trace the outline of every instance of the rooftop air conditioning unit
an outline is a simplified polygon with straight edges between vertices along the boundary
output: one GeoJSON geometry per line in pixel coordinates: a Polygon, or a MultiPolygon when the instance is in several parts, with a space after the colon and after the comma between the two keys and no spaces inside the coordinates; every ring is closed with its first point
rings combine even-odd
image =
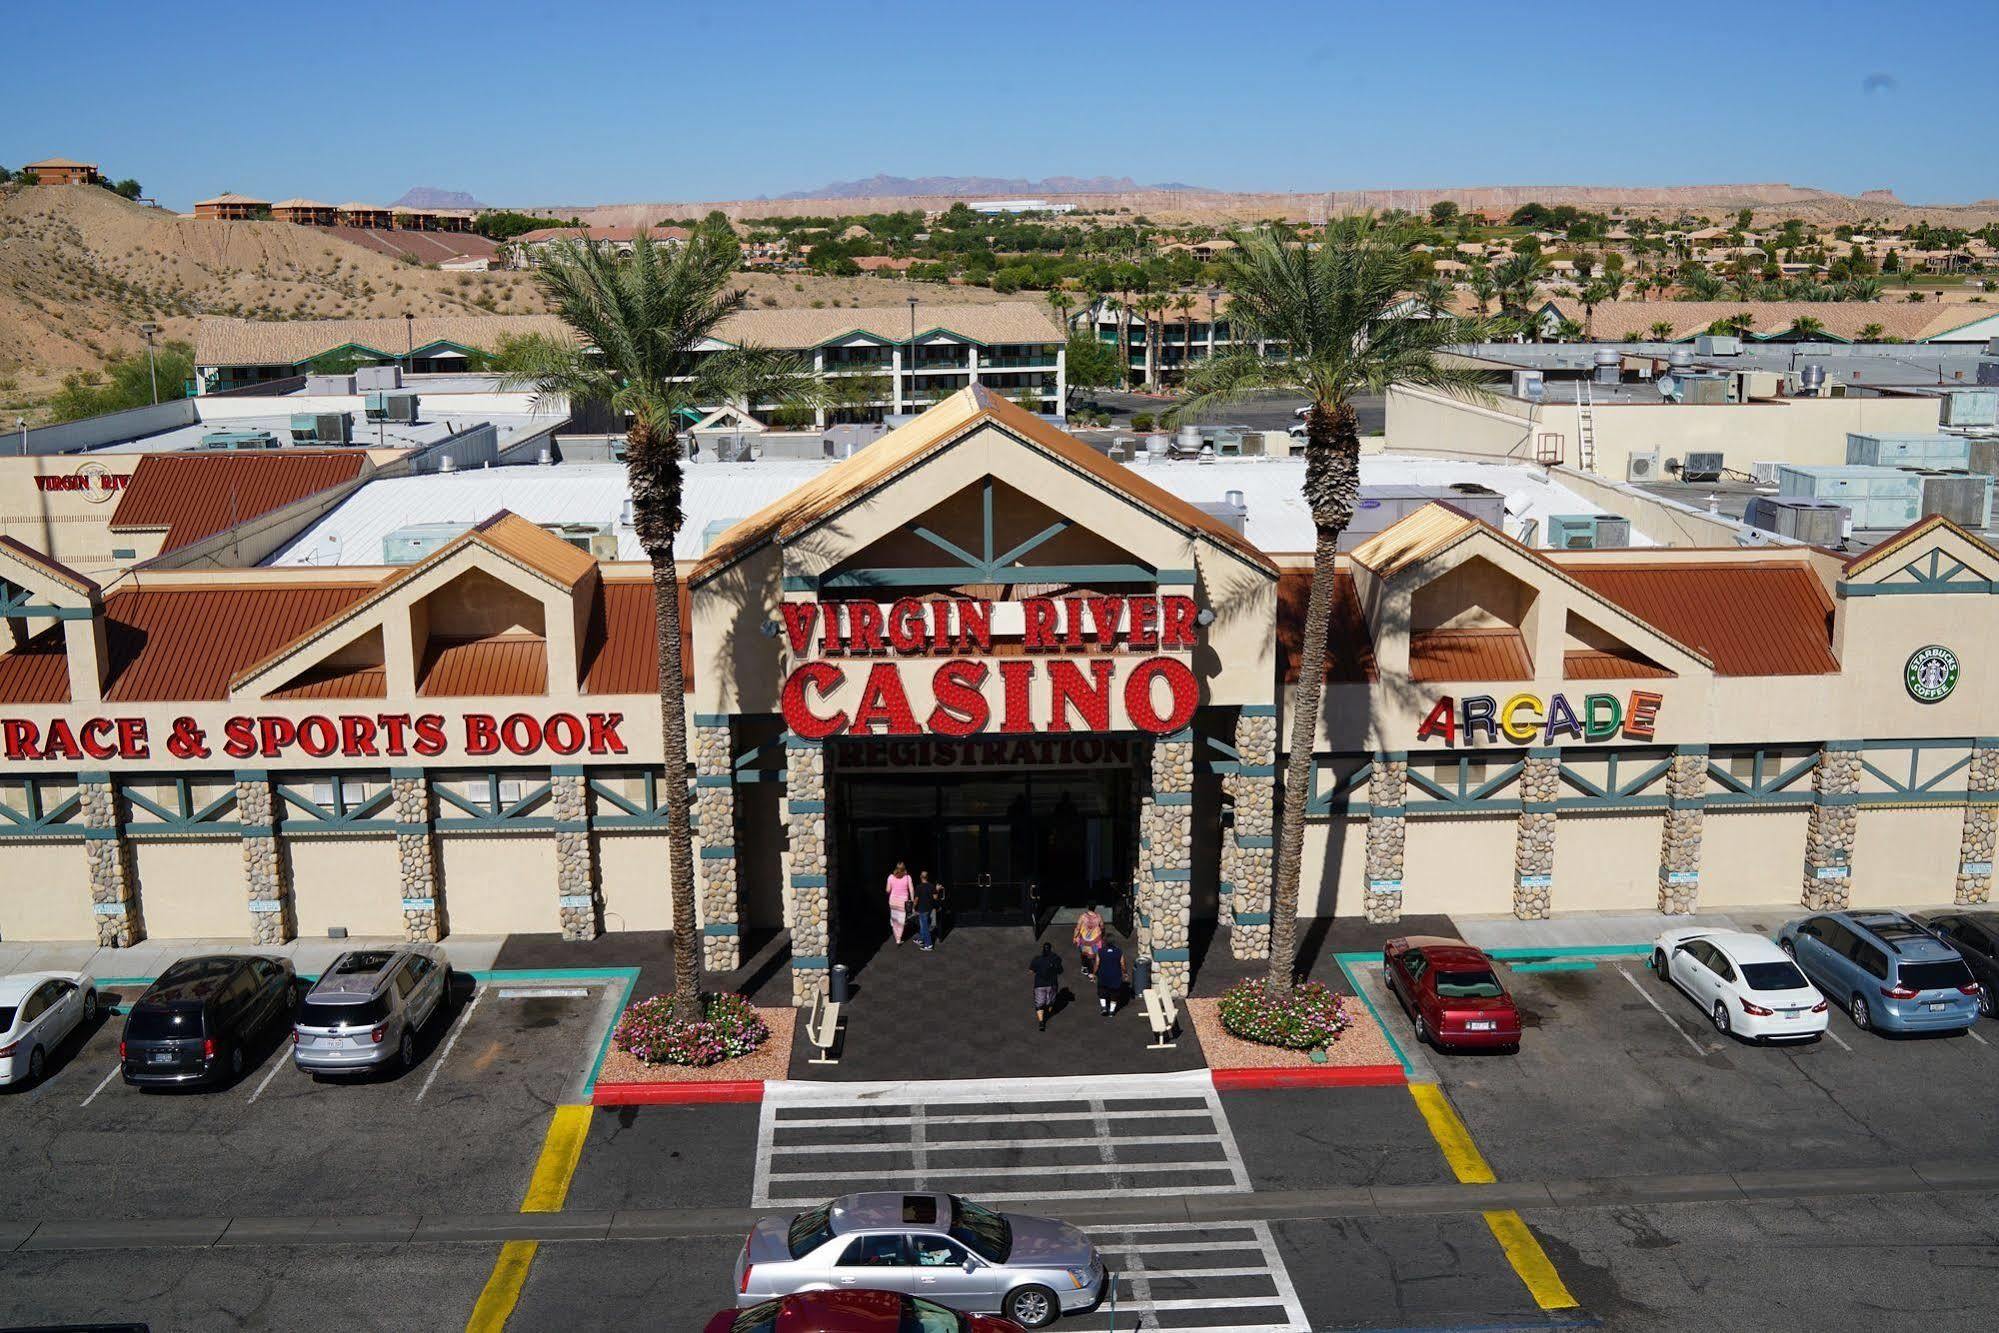
{"type": "Polygon", "coordinates": [[[353,395],[356,391],[356,375],[307,375],[303,389],[304,394],[315,396],[342,396],[353,395]]]}
{"type": "Polygon", "coordinates": [[[598,559],[616,559],[618,543],[613,524],[573,522],[544,524],[544,530],[598,559]]]}
{"type": "Polygon", "coordinates": [[[351,437],[351,416],[344,412],[292,414],[290,421],[290,433],[293,444],[349,444],[351,437]]]}
{"type": "Polygon", "coordinates": [[[408,565],[420,561],[468,529],[469,524],[441,522],[410,525],[390,532],[383,539],[383,563],[390,565],[408,565]]]}
{"type": "Polygon", "coordinates": [[[1776,486],[1778,482],[1778,468],[1780,464],[1775,461],[1758,461],[1751,464],[1751,475],[1758,486],[1776,486]]]}
{"type": "Polygon", "coordinates": [[[402,388],[402,372],[400,366],[394,365],[359,367],[354,374],[355,383],[361,391],[395,390],[402,388]]]}
{"type": "Polygon", "coordinates": [[[1718,451],[1690,451],[1686,456],[1680,475],[1683,481],[1709,481],[1718,480],[1724,468],[1724,454],[1718,451]]]}
{"type": "Polygon", "coordinates": [[[1696,338],[1696,352],[1702,356],[1736,356],[1741,354],[1742,346],[1740,337],[1729,335],[1702,334],[1696,338]]]}
{"type": "Polygon", "coordinates": [[[1512,373],[1512,392],[1515,397],[1537,402],[1543,399],[1545,392],[1542,371],[1518,369],[1512,373]]]}
{"type": "Polygon", "coordinates": [[[413,425],[418,419],[418,396],[412,392],[391,392],[382,395],[383,400],[384,420],[413,425]]]}
{"type": "Polygon", "coordinates": [[[1562,550],[1622,548],[1629,546],[1630,528],[1629,519],[1610,515],[1552,515],[1547,520],[1548,548],[1562,550]]]}
{"type": "Polygon", "coordinates": [[[281,441],[269,430],[223,430],[207,433],[202,438],[202,448],[213,450],[272,449],[281,447],[281,441]]]}
{"type": "Polygon", "coordinates": [[[1627,456],[1627,482],[1651,482],[1660,480],[1663,474],[1660,451],[1654,450],[1646,452],[1634,452],[1627,456]]]}
{"type": "Polygon", "coordinates": [[[1841,539],[1846,507],[1833,502],[1773,496],[1756,496],[1751,498],[1745,510],[1744,521],[1751,529],[1779,534],[1807,544],[1828,548],[1837,547],[1841,539]]]}

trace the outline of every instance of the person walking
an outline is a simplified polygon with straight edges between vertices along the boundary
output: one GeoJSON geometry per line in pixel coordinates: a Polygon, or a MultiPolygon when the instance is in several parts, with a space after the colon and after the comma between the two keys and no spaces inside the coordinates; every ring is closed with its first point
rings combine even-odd
{"type": "Polygon", "coordinates": [[[913,902],[919,935],[919,946],[922,951],[932,951],[936,940],[937,912],[942,889],[931,880],[928,870],[920,872],[913,890],[913,902]]]}
{"type": "Polygon", "coordinates": [[[913,892],[912,883],[904,863],[899,861],[887,881],[886,887],[891,933],[898,947],[903,943],[909,905],[913,892]]]}
{"type": "Polygon", "coordinates": [[[1063,969],[1062,961],[1054,952],[1050,943],[1044,942],[1030,964],[1034,982],[1033,996],[1039,1030],[1045,1032],[1048,1018],[1055,1004],[1059,977],[1063,969]]]}
{"type": "Polygon", "coordinates": [[[1124,955],[1113,939],[1106,938],[1098,952],[1095,976],[1101,1015],[1108,1017],[1114,1015],[1123,999],[1126,984],[1124,955]]]}
{"type": "Polygon", "coordinates": [[[1079,954],[1083,974],[1086,978],[1095,979],[1098,957],[1105,940],[1103,918],[1095,906],[1087,906],[1079,916],[1073,934],[1073,940],[1079,954]]]}

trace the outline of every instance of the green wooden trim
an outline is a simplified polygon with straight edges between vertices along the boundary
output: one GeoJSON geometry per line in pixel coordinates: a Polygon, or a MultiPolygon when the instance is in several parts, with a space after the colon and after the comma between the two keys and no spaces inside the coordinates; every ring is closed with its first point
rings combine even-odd
{"type": "Polygon", "coordinates": [[[736,776],[732,773],[720,774],[698,774],[695,779],[695,785],[700,788],[710,788],[729,787],[735,784],[736,776]]]}
{"type": "Polygon", "coordinates": [[[791,961],[791,966],[794,971],[825,971],[829,969],[826,957],[822,956],[794,956],[791,961]]]}
{"type": "Polygon", "coordinates": [[[823,874],[793,874],[790,880],[792,888],[822,888],[827,887],[827,877],[823,874]]]}
{"type": "Polygon", "coordinates": [[[1269,911],[1253,912],[1237,911],[1234,915],[1234,923],[1238,925],[1251,926],[1265,925],[1269,923],[1272,915],[1269,911]]]}
{"type": "Polygon", "coordinates": [[[786,733],[784,740],[784,747],[788,750],[815,750],[823,747],[824,741],[801,737],[794,733],[786,733]]]}
{"type": "Polygon", "coordinates": [[[795,814],[824,814],[826,807],[825,802],[820,800],[790,799],[788,803],[788,813],[795,814]]]}
{"type": "Polygon", "coordinates": [[[709,936],[735,936],[739,934],[738,924],[725,922],[719,923],[711,922],[704,925],[702,929],[703,934],[709,936]]]}
{"type": "Polygon", "coordinates": [[[1235,844],[1240,848],[1261,849],[1275,847],[1275,840],[1273,835],[1235,835],[1235,844]]]}
{"type": "Polygon", "coordinates": [[[391,779],[423,779],[427,777],[429,770],[419,767],[391,767],[389,771],[391,779]]]}
{"type": "Polygon", "coordinates": [[[1192,873],[1190,869],[1175,867],[1156,867],[1149,872],[1153,880],[1161,882],[1186,882],[1191,880],[1192,873]]]}
{"type": "Polygon", "coordinates": [[[563,777],[581,777],[586,775],[588,769],[582,765],[553,765],[550,769],[552,776],[563,777]]]}
{"type": "Polygon", "coordinates": [[[694,722],[697,727],[722,727],[729,726],[733,716],[729,714],[695,713],[694,722]]]}
{"type": "Polygon", "coordinates": [[[1157,582],[1166,585],[1194,585],[1198,580],[1197,570],[1192,569],[1162,569],[1157,572],[1157,582]]]}
{"type": "Polygon", "coordinates": [[[819,578],[815,575],[784,575],[781,580],[781,592],[817,592],[819,585],[819,578]]]}
{"type": "Polygon", "coordinates": [[[1155,804],[1163,806],[1191,806],[1195,800],[1192,792],[1163,792],[1154,794],[1153,800],[1155,804]]]}
{"type": "Polygon", "coordinates": [[[1191,957],[1189,948],[1184,947],[1176,948],[1155,948],[1152,953],[1153,960],[1157,962],[1169,962],[1188,961],[1191,957]]]}
{"type": "Polygon", "coordinates": [[[1270,704],[1243,704],[1239,710],[1242,716],[1259,717],[1275,717],[1277,713],[1277,706],[1274,702],[1270,704]]]}
{"type": "Polygon", "coordinates": [[[707,860],[729,860],[734,858],[735,852],[733,845],[724,845],[712,846],[704,845],[699,852],[700,859],[707,860]]]}

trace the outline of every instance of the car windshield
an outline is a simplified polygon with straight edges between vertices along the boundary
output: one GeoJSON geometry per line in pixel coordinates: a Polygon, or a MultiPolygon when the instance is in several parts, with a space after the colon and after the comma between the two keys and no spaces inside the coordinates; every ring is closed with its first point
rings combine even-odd
{"type": "MultiPolygon", "coordinates": [[[[956,1312],[926,1300],[904,1295],[897,1333],[960,1333],[968,1326],[964,1317],[956,1312]]],[[[746,1333],[742,1330],[732,1329],[730,1333],[746,1333]]]]}
{"type": "Polygon", "coordinates": [[[328,975],[372,975],[382,970],[394,957],[391,952],[380,950],[361,950],[351,952],[340,957],[328,971],[328,975]]]}
{"type": "Polygon", "coordinates": [[[833,1235],[831,1223],[831,1204],[827,1203],[807,1210],[795,1216],[788,1230],[787,1237],[788,1248],[792,1258],[801,1258],[827,1242],[833,1235]]]}
{"type": "Polygon", "coordinates": [[[729,1326],[729,1333],[772,1333],[782,1307],[782,1299],[762,1302],[743,1309],[729,1326]]]}
{"type": "Polygon", "coordinates": [[[1010,1254],[1012,1239],[1010,1226],[1002,1216],[970,1201],[953,1196],[951,1235],[983,1258],[994,1263],[1003,1263],[1010,1254]]]}
{"type": "Polygon", "coordinates": [[[154,1040],[199,1036],[202,1030],[199,1004],[177,1004],[173,1005],[142,1005],[134,1007],[128,1016],[125,1032],[127,1039],[154,1040]]]}
{"type": "Polygon", "coordinates": [[[1498,998],[1504,993],[1490,969],[1471,970],[1440,970],[1436,976],[1435,990],[1440,998],[1498,998]]]}
{"type": "Polygon", "coordinates": [[[1966,964],[1960,958],[1930,962],[1903,962],[1899,968],[1898,979],[1902,986],[1924,991],[1932,990],[1955,989],[1972,985],[1974,980],[1966,964]]]}
{"type": "Polygon", "coordinates": [[[387,1019],[390,1013],[390,1003],[386,994],[362,1001],[334,1002],[309,998],[301,1003],[296,1020],[299,1026],[311,1028],[370,1027],[387,1019]]]}
{"type": "Polygon", "coordinates": [[[1749,989],[1763,992],[1797,990],[1807,987],[1806,979],[1794,963],[1786,961],[1744,963],[1740,965],[1742,977],[1749,989]]]}

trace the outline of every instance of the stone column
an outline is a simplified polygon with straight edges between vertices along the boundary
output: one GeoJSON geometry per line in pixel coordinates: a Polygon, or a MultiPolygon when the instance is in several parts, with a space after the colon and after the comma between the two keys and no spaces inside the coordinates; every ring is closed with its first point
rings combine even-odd
{"type": "Polygon", "coordinates": [[[1150,788],[1141,805],[1140,873],[1137,897],[1140,954],[1151,959],[1155,983],[1180,996],[1187,995],[1191,976],[1189,938],[1191,919],[1193,748],[1191,731],[1183,731],[1152,743],[1150,788]]]}
{"type": "Polygon", "coordinates": [[[1276,711],[1274,705],[1245,705],[1237,717],[1235,743],[1238,756],[1237,770],[1225,780],[1234,804],[1234,827],[1223,847],[1224,910],[1230,929],[1231,954],[1238,959],[1268,958],[1270,946],[1270,919],[1275,843],[1276,711]]]}
{"type": "Polygon", "coordinates": [[[1698,911],[1700,866],[1704,823],[1706,775],[1709,755],[1705,746],[1688,746],[1675,749],[1667,779],[1668,806],[1663,827],[1658,884],[1658,907],[1661,914],[1684,915],[1698,911]]]}
{"type": "Polygon", "coordinates": [[[795,1005],[806,1006],[827,984],[833,955],[834,925],[830,897],[825,828],[826,784],[826,758],[823,744],[788,734],[785,741],[787,777],[786,818],[790,858],[788,881],[792,894],[791,961],[793,998],[795,1005]]]}
{"type": "Polygon", "coordinates": [[[244,771],[235,773],[236,799],[253,941],[260,945],[275,945],[294,939],[297,933],[295,905],[280,863],[272,788],[267,772],[244,771]]]}
{"type": "Polygon", "coordinates": [[[1556,833],[1555,801],[1559,788],[1559,750],[1532,750],[1524,762],[1520,782],[1522,805],[1518,818],[1515,855],[1516,875],[1513,909],[1516,919],[1539,920],[1550,917],[1556,833]]]}
{"type": "Polygon", "coordinates": [[[1990,902],[1995,846],[1995,825],[1999,825],[1999,738],[1980,738],[1974,742],[1967,780],[1967,800],[1961,838],[1955,902],[1961,905],[1984,904],[1990,902]]]}
{"type": "Polygon", "coordinates": [[[423,769],[391,769],[391,779],[406,939],[415,942],[440,940],[445,933],[442,896],[433,841],[429,779],[423,769]]]}
{"type": "Polygon", "coordinates": [[[698,918],[702,923],[703,967],[710,972],[733,972],[740,964],[740,918],[735,846],[734,751],[728,715],[697,715],[693,746],[696,775],[695,810],[698,918]]]}
{"type": "Polygon", "coordinates": [[[601,935],[601,904],[598,891],[594,848],[589,830],[588,782],[585,770],[577,766],[557,766],[551,770],[551,807],[556,821],[558,910],[561,935],[565,941],[588,941],[601,935]]]}
{"type": "Polygon", "coordinates": [[[1406,752],[1377,753],[1373,759],[1369,787],[1369,813],[1366,834],[1365,888],[1363,906],[1366,919],[1373,924],[1392,924],[1401,917],[1406,838],[1406,790],[1408,767],[1406,752]]]}
{"type": "Polygon", "coordinates": [[[108,773],[80,773],[79,790],[85,829],[85,845],[92,905],[100,947],[130,947],[145,938],[136,883],[131,871],[130,848],[118,809],[114,782],[108,773]]]}
{"type": "Polygon", "coordinates": [[[1818,911],[1845,909],[1850,899],[1850,864],[1856,825],[1860,755],[1851,742],[1828,742],[1822,746],[1813,774],[1813,796],[1803,872],[1801,902],[1807,910],[1818,911]]]}

